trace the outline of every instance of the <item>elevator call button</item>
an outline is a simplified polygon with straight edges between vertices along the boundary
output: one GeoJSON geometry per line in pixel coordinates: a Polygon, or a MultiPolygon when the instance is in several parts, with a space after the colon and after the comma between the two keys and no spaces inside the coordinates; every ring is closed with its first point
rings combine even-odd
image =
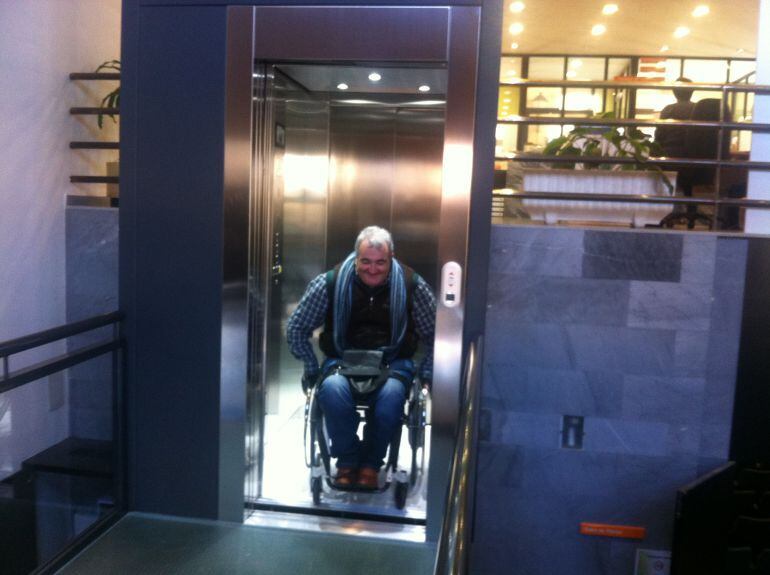
{"type": "Polygon", "coordinates": [[[442,268],[441,294],[440,297],[443,304],[448,307],[455,307],[461,303],[462,277],[462,267],[456,262],[447,262],[442,268]]]}

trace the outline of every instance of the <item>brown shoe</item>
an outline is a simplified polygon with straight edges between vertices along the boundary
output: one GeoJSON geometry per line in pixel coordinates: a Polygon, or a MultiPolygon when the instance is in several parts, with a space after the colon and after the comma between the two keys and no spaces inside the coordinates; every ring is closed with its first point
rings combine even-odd
{"type": "Polygon", "coordinates": [[[379,485],[378,481],[379,471],[371,468],[363,468],[359,470],[356,486],[361,489],[372,490],[378,489],[379,485]]]}
{"type": "Polygon", "coordinates": [[[334,485],[338,487],[347,488],[352,487],[356,480],[357,473],[357,469],[350,467],[337,467],[337,474],[334,480],[334,485]]]}

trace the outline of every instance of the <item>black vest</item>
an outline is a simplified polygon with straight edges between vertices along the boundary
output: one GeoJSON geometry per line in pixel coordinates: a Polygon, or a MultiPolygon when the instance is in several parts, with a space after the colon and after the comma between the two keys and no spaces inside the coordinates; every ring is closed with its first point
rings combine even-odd
{"type": "MultiPolygon", "coordinates": [[[[391,338],[390,309],[390,288],[389,283],[374,288],[365,285],[356,275],[353,280],[351,309],[346,336],[346,340],[351,349],[374,349],[389,345],[391,338]]],[[[411,358],[417,350],[418,340],[412,317],[412,295],[418,278],[413,270],[402,264],[407,288],[407,300],[406,304],[407,326],[404,338],[396,358],[411,358]]],[[[339,357],[335,349],[333,337],[334,315],[334,290],[339,269],[339,265],[327,273],[327,292],[328,304],[325,324],[319,340],[319,345],[325,356],[334,358],[339,357]]]]}

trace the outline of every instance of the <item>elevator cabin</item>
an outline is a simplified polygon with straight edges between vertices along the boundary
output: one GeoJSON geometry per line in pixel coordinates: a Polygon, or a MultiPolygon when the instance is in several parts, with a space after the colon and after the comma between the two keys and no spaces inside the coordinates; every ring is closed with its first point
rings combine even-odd
{"type": "MultiPolygon", "coordinates": [[[[463,286],[470,190],[478,13],[476,8],[231,7],[228,14],[228,91],[226,129],[225,250],[226,282],[223,315],[223,397],[232,397],[245,377],[246,511],[264,509],[379,519],[421,525],[436,534],[440,521],[457,419],[462,356],[463,286]],[[393,234],[396,257],[417,271],[437,295],[433,390],[425,403],[424,443],[410,445],[408,432],[403,434],[397,469],[409,470],[411,481],[402,510],[396,507],[392,490],[373,493],[335,490],[324,484],[321,498],[313,499],[305,395],[301,389],[302,362],[291,356],[286,341],[286,323],[310,281],[346,258],[359,231],[370,224],[384,227],[393,234]]],[[[318,329],[313,339],[319,360],[323,359],[317,345],[318,329]]],[[[382,474],[381,483],[394,477],[382,474]]]]}

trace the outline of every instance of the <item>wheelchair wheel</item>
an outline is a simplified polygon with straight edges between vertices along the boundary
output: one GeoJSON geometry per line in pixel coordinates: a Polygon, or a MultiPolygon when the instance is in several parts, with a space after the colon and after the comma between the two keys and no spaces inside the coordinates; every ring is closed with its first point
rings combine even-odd
{"type": "Polygon", "coordinates": [[[312,468],[310,484],[313,502],[316,505],[320,504],[323,490],[323,479],[324,479],[321,456],[318,454],[313,458],[314,464],[312,468]]]}
{"type": "Polygon", "coordinates": [[[395,491],[395,504],[398,510],[402,510],[405,506],[408,492],[409,484],[408,482],[396,482],[395,491]]]}
{"type": "Polygon", "coordinates": [[[322,477],[313,477],[311,480],[311,489],[313,502],[315,505],[319,505],[321,501],[322,487],[322,477]]]}
{"type": "Polygon", "coordinates": [[[409,480],[409,484],[413,487],[416,483],[418,473],[417,456],[417,449],[413,447],[411,457],[411,463],[409,480]]]}

